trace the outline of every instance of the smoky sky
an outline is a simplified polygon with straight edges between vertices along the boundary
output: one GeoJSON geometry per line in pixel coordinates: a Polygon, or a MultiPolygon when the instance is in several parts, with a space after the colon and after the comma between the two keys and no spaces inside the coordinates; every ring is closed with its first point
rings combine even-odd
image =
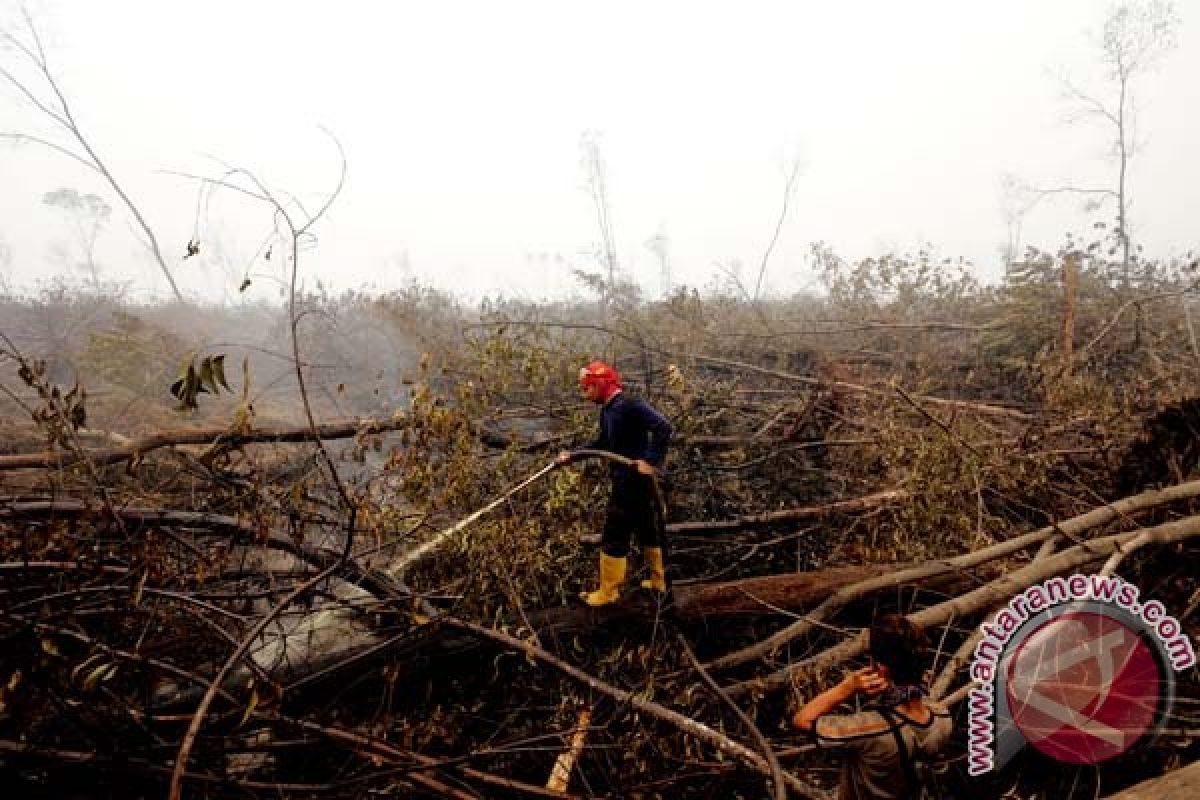
{"type": "MultiPolygon", "coordinates": [[[[270,186],[316,206],[338,178],[337,152],[322,129],[332,132],[347,152],[345,189],[302,257],[302,277],[336,287],[394,288],[414,279],[474,296],[498,292],[540,299],[579,290],[572,269],[597,269],[598,220],[582,160],[582,139],[591,137],[601,155],[617,260],[651,297],[662,291],[664,254],[672,283],[702,286],[731,273],[752,281],[778,220],[788,171],[798,161],[800,172],[767,274],[767,290],[781,294],[815,286],[809,244],[821,240],[848,259],[933,245],[939,256],[969,258],[984,280],[1000,275],[1000,246],[1011,238],[1001,178],[1010,173],[1034,185],[1112,186],[1111,132],[1094,122],[1073,120],[1056,76],[1065,75],[1101,99],[1109,97],[1095,42],[1107,9],[1099,2],[740,3],[414,2],[109,2],[32,3],[53,68],[93,143],[147,214],[188,294],[204,299],[253,300],[275,297],[279,264],[263,262],[260,247],[273,226],[270,210],[228,192],[200,193],[200,184],[172,172],[219,176],[229,164],[251,170],[270,186]],[[203,243],[200,258],[181,259],[193,235],[203,243]],[[247,272],[257,277],[244,296],[235,289],[247,272]]],[[[1172,256],[1199,244],[1193,209],[1200,206],[1198,53],[1199,1],[1179,2],[1178,46],[1136,82],[1138,152],[1131,165],[1132,230],[1152,255],[1172,256]]],[[[27,286],[60,272],[82,281],[64,213],[41,200],[63,186],[98,194],[115,209],[96,245],[104,276],[127,281],[141,297],[165,292],[115,195],[94,176],[59,156],[28,146],[0,146],[0,238],[11,250],[8,279],[27,286]]],[[[1022,221],[1021,242],[1054,249],[1068,231],[1086,231],[1113,210],[1084,211],[1077,199],[1041,204],[1022,221]]],[[[46,133],[51,130],[10,88],[0,93],[0,130],[46,133]]],[[[4,5],[0,20],[19,31],[16,5],[4,5]]]]}

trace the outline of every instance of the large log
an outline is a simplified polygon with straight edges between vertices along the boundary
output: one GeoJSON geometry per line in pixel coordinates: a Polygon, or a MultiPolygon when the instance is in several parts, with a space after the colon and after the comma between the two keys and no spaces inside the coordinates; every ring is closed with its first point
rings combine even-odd
{"type": "Polygon", "coordinates": [[[674,610],[677,616],[686,619],[699,619],[707,616],[770,613],[777,610],[790,611],[808,607],[820,602],[841,588],[877,576],[894,572],[909,565],[852,565],[833,567],[817,571],[763,576],[719,583],[680,586],[673,589],[674,610]]]}
{"type": "Polygon", "coordinates": [[[809,614],[760,642],[715,660],[708,665],[711,669],[725,669],[768,656],[799,636],[806,634],[841,608],[872,593],[893,588],[900,585],[974,567],[1009,556],[1034,545],[1041,545],[1061,537],[1073,540],[1086,531],[1174,501],[1200,496],[1200,481],[1192,481],[1160,490],[1150,490],[1092,510],[1086,513],[1013,538],[989,547],[946,560],[933,561],[908,569],[895,571],[842,589],[809,614]]]}
{"type": "MultiPolygon", "coordinates": [[[[581,604],[530,611],[514,624],[527,625],[537,637],[546,639],[617,624],[652,623],[661,612],[693,621],[708,617],[775,613],[801,610],[817,604],[844,586],[894,571],[906,565],[839,566],[823,570],[751,578],[721,583],[674,587],[669,604],[662,603],[659,595],[650,591],[632,590],[618,602],[598,609],[581,604]]],[[[255,655],[255,662],[294,688],[327,680],[348,670],[361,671],[385,659],[396,660],[395,648],[376,638],[374,645],[364,646],[362,630],[339,618],[337,609],[332,609],[323,616],[319,613],[304,616],[293,624],[298,629],[279,639],[270,653],[289,653],[287,663],[277,663],[267,656],[268,648],[255,655]],[[312,635],[320,646],[312,646],[305,640],[312,635]]],[[[437,625],[427,627],[423,634],[405,639],[405,662],[419,662],[445,657],[460,657],[480,643],[437,625]]]]}
{"type": "Polygon", "coordinates": [[[595,608],[580,604],[532,611],[524,618],[538,636],[559,635],[641,618],[652,624],[658,613],[668,613],[689,621],[698,621],[710,616],[757,615],[798,611],[819,603],[843,587],[896,571],[909,565],[896,565],[863,565],[841,566],[816,571],[789,573],[749,578],[721,583],[673,587],[668,603],[662,602],[661,596],[648,590],[633,590],[611,605],[595,608]]]}
{"type": "MultiPolygon", "coordinates": [[[[972,616],[991,606],[1008,601],[1023,590],[1048,578],[1088,565],[1102,562],[1137,538],[1147,544],[1168,545],[1200,537],[1200,514],[1160,525],[1088,540],[1054,555],[1039,560],[966,593],[909,615],[909,619],[927,629],[972,616]]],[[[794,678],[804,672],[815,673],[841,664],[866,652],[868,643],[867,631],[863,630],[850,639],[785,667],[762,678],[748,680],[725,687],[731,696],[739,696],[753,690],[776,691],[787,687],[794,678]]]]}

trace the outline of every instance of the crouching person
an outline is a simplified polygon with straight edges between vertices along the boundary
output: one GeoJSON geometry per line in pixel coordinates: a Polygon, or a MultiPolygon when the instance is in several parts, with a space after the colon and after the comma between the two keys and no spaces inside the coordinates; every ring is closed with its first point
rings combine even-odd
{"type": "Polygon", "coordinates": [[[926,699],[927,691],[922,680],[928,640],[921,628],[899,614],[888,614],[878,617],[869,630],[870,666],[851,673],[840,683],[811,699],[793,717],[793,727],[813,734],[819,745],[843,750],[846,757],[841,770],[839,800],[914,800],[931,791],[926,761],[947,744],[953,727],[947,709],[926,699]],[[832,713],[860,694],[871,701],[859,713],[832,713]]]}

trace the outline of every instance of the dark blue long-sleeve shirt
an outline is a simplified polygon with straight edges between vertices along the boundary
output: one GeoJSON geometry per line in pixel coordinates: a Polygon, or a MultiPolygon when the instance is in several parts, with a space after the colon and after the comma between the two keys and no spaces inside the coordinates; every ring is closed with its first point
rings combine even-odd
{"type": "MultiPolygon", "coordinates": [[[[612,452],[630,459],[644,460],[656,468],[662,468],[673,432],[670,422],[656,410],[642,399],[629,397],[623,391],[610,399],[601,409],[599,437],[588,447],[612,452]]],[[[635,473],[622,465],[610,462],[610,474],[615,485],[632,479],[635,473]]]]}

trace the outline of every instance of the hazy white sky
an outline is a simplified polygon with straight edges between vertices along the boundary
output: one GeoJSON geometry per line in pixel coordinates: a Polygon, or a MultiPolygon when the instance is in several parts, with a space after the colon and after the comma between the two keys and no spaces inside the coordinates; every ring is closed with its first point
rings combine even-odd
{"type": "MultiPolygon", "coordinates": [[[[569,267],[592,267],[598,231],[581,164],[581,136],[599,131],[620,261],[652,295],[660,290],[658,264],[644,243],[661,230],[669,237],[673,282],[704,286],[720,265],[741,261],[750,280],[776,223],[788,164],[799,153],[805,165],[767,279],[775,292],[812,285],[807,244],[822,239],[851,259],[931,241],[943,255],[970,257],[984,276],[996,276],[1006,228],[998,184],[1007,171],[1041,183],[1108,184],[1105,131],[1093,126],[1064,124],[1068,109],[1051,74],[1062,70],[1102,92],[1094,42],[1108,6],[1092,0],[977,2],[518,2],[346,2],[63,0],[32,3],[55,69],[94,145],[143,206],[188,292],[211,298],[240,277],[270,225],[269,212],[219,192],[197,213],[197,186],[164,170],[220,174],[211,156],[252,169],[274,186],[316,203],[336,177],[337,156],[318,126],[336,133],[350,161],[346,185],[304,266],[305,277],[341,286],[394,287],[411,275],[443,287],[540,297],[574,290],[569,267]],[[198,224],[204,257],[182,262],[183,248],[198,224]]],[[[1134,231],[1150,250],[1169,255],[1200,245],[1200,163],[1194,152],[1200,137],[1200,0],[1175,3],[1183,20],[1177,49],[1138,85],[1142,151],[1133,166],[1134,231]]],[[[0,238],[13,250],[8,279],[27,284],[65,269],[51,250],[68,236],[62,216],[41,203],[42,194],[65,185],[117,199],[80,167],[36,148],[0,146],[0,238]]],[[[129,279],[147,293],[165,290],[118,210],[100,244],[106,275],[129,279]]],[[[1053,248],[1088,221],[1075,202],[1040,207],[1024,225],[1024,240],[1053,248]]],[[[10,89],[0,89],[0,130],[44,131],[36,116],[10,89]]],[[[246,296],[274,296],[270,282],[259,278],[246,296]]],[[[14,26],[16,5],[0,0],[0,19],[14,26]]],[[[6,66],[20,65],[12,52],[0,52],[6,66]]]]}

